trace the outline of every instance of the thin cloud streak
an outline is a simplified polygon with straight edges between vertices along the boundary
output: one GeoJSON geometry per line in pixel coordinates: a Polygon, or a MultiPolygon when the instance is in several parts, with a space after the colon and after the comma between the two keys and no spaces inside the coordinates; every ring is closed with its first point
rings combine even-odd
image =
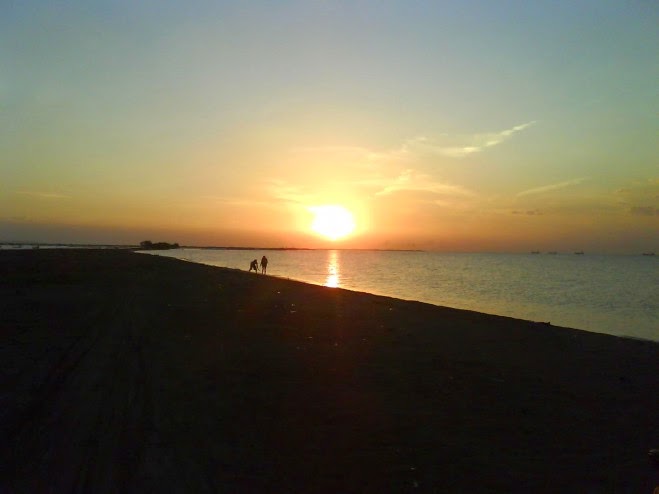
{"type": "Polygon", "coordinates": [[[279,179],[272,179],[268,181],[267,187],[269,191],[269,195],[275,199],[273,200],[298,204],[305,204],[310,202],[312,198],[309,194],[303,192],[300,187],[288,183],[279,179]]]}
{"type": "Polygon", "coordinates": [[[517,194],[517,197],[540,194],[554,191],[577,185],[582,183],[588,179],[585,177],[575,179],[558,183],[552,184],[547,185],[534,188],[523,191],[517,194]]]}
{"type": "Polygon", "coordinates": [[[651,206],[635,206],[630,208],[630,214],[637,216],[659,216],[659,209],[651,206]]]}
{"type": "Polygon", "coordinates": [[[472,192],[460,186],[442,183],[434,180],[429,175],[416,173],[411,169],[405,169],[391,184],[387,185],[381,190],[375,193],[375,196],[382,196],[391,194],[402,191],[411,191],[430,192],[436,194],[458,196],[474,196],[472,192]]]}
{"type": "Polygon", "coordinates": [[[71,197],[67,195],[56,193],[44,192],[34,191],[16,190],[15,194],[28,196],[43,199],[53,199],[57,200],[64,199],[70,199],[71,197]]]}
{"type": "Polygon", "coordinates": [[[442,135],[437,139],[432,139],[425,136],[418,136],[408,140],[403,144],[402,151],[408,153],[421,153],[434,154],[454,158],[463,158],[472,154],[481,152],[488,148],[500,144],[509,139],[516,133],[525,130],[533,125],[538,121],[530,121],[499,132],[493,133],[466,135],[450,135],[446,134],[442,135]]]}
{"type": "Polygon", "coordinates": [[[488,148],[498,145],[509,139],[515,134],[535,125],[538,121],[530,121],[499,132],[478,134],[465,134],[461,135],[441,134],[437,137],[433,138],[421,135],[407,139],[397,148],[379,151],[357,146],[301,146],[293,148],[289,151],[296,154],[317,154],[344,157],[367,165],[370,164],[408,160],[422,154],[437,155],[454,158],[463,158],[469,155],[481,152],[488,148]]]}

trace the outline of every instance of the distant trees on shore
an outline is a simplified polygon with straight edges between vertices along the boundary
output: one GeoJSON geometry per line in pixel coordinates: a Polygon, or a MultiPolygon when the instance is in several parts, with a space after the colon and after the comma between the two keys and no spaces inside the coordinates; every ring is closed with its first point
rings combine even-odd
{"type": "Polygon", "coordinates": [[[162,250],[175,249],[179,248],[179,244],[177,243],[158,242],[154,243],[149,240],[144,241],[140,242],[140,248],[144,250],[162,250]]]}

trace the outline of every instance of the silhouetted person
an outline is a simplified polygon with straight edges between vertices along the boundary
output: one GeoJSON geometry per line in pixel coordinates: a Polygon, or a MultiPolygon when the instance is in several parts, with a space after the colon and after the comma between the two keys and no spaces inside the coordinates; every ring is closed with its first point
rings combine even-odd
{"type": "Polygon", "coordinates": [[[258,273],[258,263],[257,259],[255,259],[251,261],[249,271],[250,273],[253,269],[255,272],[256,273],[258,273]]]}
{"type": "Polygon", "coordinates": [[[266,274],[268,261],[267,257],[264,255],[261,260],[261,272],[262,274],[266,274]]]}

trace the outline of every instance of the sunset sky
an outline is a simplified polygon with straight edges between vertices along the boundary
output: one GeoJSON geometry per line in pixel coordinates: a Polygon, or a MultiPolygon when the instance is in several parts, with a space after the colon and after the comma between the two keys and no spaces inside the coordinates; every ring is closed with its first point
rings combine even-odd
{"type": "Polygon", "coordinates": [[[575,251],[631,253],[659,250],[659,9],[656,1],[312,1],[51,1],[0,2],[0,242],[137,243],[145,239],[192,245],[298,247],[409,248],[449,251],[575,251]],[[325,240],[311,229],[315,207],[340,204],[354,214],[355,232],[340,240],[325,240]]]}

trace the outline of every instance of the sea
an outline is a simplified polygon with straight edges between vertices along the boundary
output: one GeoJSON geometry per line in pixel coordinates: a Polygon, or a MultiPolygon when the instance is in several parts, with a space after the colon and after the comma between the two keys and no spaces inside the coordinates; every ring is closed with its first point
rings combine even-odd
{"type": "Polygon", "coordinates": [[[533,253],[526,254],[448,253],[408,251],[328,250],[247,250],[182,248],[148,253],[204,264],[248,271],[251,260],[267,255],[268,260],[267,275],[292,279],[333,288],[341,288],[450,307],[506,316],[595,332],[648,340],[659,341],[659,257],[639,255],[609,255],[533,253]]]}

